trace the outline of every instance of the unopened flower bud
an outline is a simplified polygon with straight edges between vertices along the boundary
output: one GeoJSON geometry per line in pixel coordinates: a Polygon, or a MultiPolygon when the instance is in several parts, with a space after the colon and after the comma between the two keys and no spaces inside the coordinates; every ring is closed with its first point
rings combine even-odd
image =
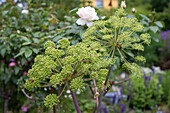
{"type": "Polygon", "coordinates": [[[132,8],[132,13],[135,13],[136,11],[136,9],[134,8],[132,8]]]}
{"type": "Polygon", "coordinates": [[[17,33],[20,34],[20,30],[17,30],[17,33]]]}
{"type": "Polygon", "coordinates": [[[99,93],[97,91],[94,96],[94,99],[97,99],[95,98],[99,96],[99,93]]]}
{"type": "Polygon", "coordinates": [[[65,18],[67,18],[66,14],[64,17],[65,18]]]}

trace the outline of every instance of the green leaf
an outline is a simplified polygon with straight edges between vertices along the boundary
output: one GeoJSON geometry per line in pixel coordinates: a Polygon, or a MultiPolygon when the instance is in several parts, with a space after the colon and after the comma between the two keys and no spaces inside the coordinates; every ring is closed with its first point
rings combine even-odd
{"type": "Polygon", "coordinates": [[[26,59],[24,58],[21,59],[21,64],[24,65],[25,65],[26,59]]]}
{"type": "Polygon", "coordinates": [[[25,42],[21,45],[25,45],[23,46],[31,44],[31,42],[25,42]]]}
{"type": "Polygon", "coordinates": [[[148,21],[149,23],[151,21],[148,17],[142,14],[139,14],[139,17],[140,15],[143,19],[148,21]]]}
{"type": "Polygon", "coordinates": [[[155,33],[160,29],[156,26],[150,26],[150,30],[154,32],[155,33]]]}
{"type": "Polygon", "coordinates": [[[15,67],[14,69],[15,71],[16,76],[17,75],[20,69],[19,67],[15,67]]]}
{"type": "Polygon", "coordinates": [[[154,22],[158,27],[163,28],[163,24],[159,21],[155,21],[157,22],[154,22]]]}
{"type": "Polygon", "coordinates": [[[32,50],[28,49],[25,51],[25,57],[27,58],[31,56],[32,54],[32,50]]]}
{"type": "Polygon", "coordinates": [[[22,55],[25,51],[22,51],[15,56],[14,57],[14,58],[18,58],[17,57],[22,55]]]}
{"type": "Polygon", "coordinates": [[[33,48],[33,52],[37,54],[38,54],[39,50],[38,48],[33,48]]]}
{"type": "Polygon", "coordinates": [[[27,42],[31,42],[31,40],[24,36],[21,38],[27,42]]]}
{"type": "Polygon", "coordinates": [[[1,49],[1,54],[4,58],[6,52],[6,48],[2,48],[4,49],[1,49]]]}
{"type": "Polygon", "coordinates": [[[64,37],[60,36],[57,36],[55,37],[54,37],[53,41],[56,42],[57,42],[64,37]]]}
{"type": "Polygon", "coordinates": [[[39,40],[37,38],[33,38],[34,43],[35,43],[39,44],[39,40]]]}
{"type": "Polygon", "coordinates": [[[4,39],[3,40],[7,39],[7,37],[0,37],[0,39],[4,39]]]}

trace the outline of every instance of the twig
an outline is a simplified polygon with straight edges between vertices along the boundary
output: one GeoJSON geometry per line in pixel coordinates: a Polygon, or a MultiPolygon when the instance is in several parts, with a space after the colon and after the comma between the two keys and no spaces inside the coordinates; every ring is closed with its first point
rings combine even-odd
{"type": "Polygon", "coordinates": [[[64,91],[66,87],[66,83],[63,89],[59,95],[59,98],[61,96],[64,91]]]}
{"type": "Polygon", "coordinates": [[[32,99],[32,96],[30,96],[26,93],[24,89],[21,90],[28,99],[32,99]]]}

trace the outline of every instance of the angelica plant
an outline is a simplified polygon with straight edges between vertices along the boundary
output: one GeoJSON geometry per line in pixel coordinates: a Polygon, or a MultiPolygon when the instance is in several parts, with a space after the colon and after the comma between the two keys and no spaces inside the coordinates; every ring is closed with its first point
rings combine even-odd
{"type": "Polygon", "coordinates": [[[93,23],[93,25],[87,29],[87,30],[83,35],[83,42],[89,45],[89,47],[93,50],[101,51],[99,52],[104,56],[112,57],[112,58],[116,56],[122,61],[123,65],[124,68],[136,75],[140,75],[143,74],[141,70],[137,64],[132,62],[128,61],[127,57],[131,57],[133,59],[137,61],[145,62],[145,58],[142,56],[136,56],[129,53],[132,51],[136,51],[134,50],[140,51],[144,51],[144,47],[143,44],[147,44],[149,45],[151,41],[150,36],[150,35],[146,33],[142,33],[144,32],[144,27],[142,23],[138,22],[137,18],[127,18],[126,15],[127,15],[123,8],[122,9],[118,9],[115,13],[115,15],[111,16],[110,19],[105,21],[101,20],[93,23]],[[136,35],[139,34],[140,36],[136,35]]]}
{"type": "MultiPolygon", "coordinates": [[[[140,76],[144,74],[143,73],[139,66],[134,62],[144,62],[146,61],[144,57],[143,56],[139,56],[132,53],[134,51],[144,51],[144,44],[148,44],[149,45],[151,41],[150,36],[150,35],[146,33],[142,33],[144,32],[144,27],[142,23],[138,22],[138,18],[130,18],[126,17],[127,15],[124,9],[122,8],[116,11],[114,15],[109,18],[111,19],[106,20],[102,20],[94,22],[92,26],[91,25],[83,35],[83,42],[86,43],[91,50],[97,51],[104,57],[113,58],[118,57],[122,63],[122,67],[133,74],[133,75],[137,75],[138,77],[142,77],[140,76]],[[129,57],[134,60],[132,61],[126,58],[129,58],[129,57]]],[[[100,107],[102,100],[103,95],[107,93],[108,88],[106,86],[100,93],[99,105],[97,108],[97,113],[99,112],[100,107]]],[[[107,83],[109,78],[111,67],[110,65],[109,72],[105,80],[105,86],[107,83]]]]}
{"type": "Polygon", "coordinates": [[[108,65],[110,65],[114,63],[115,59],[107,58],[103,58],[100,54],[95,51],[93,51],[89,48],[87,44],[83,43],[79,43],[75,45],[70,46],[70,42],[66,39],[61,39],[58,43],[58,44],[57,48],[55,43],[51,41],[47,41],[45,45],[44,44],[45,51],[45,55],[37,55],[35,59],[35,62],[32,67],[33,68],[28,71],[28,75],[29,79],[28,79],[25,84],[25,88],[31,91],[33,88],[38,87],[51,87],[55,88],[59,85],[63,85],[64,86],[63,90],[60,95],[52,94],[47,95],[44,102],[45,106],[52,108],[53,106],[57,105],[59,101],[58,98],[62,95],[67,85],[70,89],[74,100],[75,96],[72,92],[78,91],[78,90],[82,92],[83,91],[83,87],[86,85],[86,81],[91,80],[96,80],[97,84],[98,90],[102,88],[102,84],[106,77],[108,72],[108,70],[106,69],[108,65]],[[86,75],[86,77],[83,76],[86,75]]]}

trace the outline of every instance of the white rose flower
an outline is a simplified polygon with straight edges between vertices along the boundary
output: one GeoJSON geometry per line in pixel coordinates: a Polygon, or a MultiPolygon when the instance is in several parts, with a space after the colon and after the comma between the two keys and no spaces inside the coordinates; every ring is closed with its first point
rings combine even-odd
{"type": "Polygon", "coordinates": [[[126,8],[126,4],[125,1],[122,1],[121,4],[121,8],[126,8]]]}
{"type": "Polygon", "coordinates": [[[89,6],[87,7],[84,8],[84,7],[78,9],[78,11],[76,12],[79,16],[80,18],[75,22],[79,25],[85,25],[85,24],[89,27],[94,23],[91,21],[96,20],[100,19],[99,18],[97,15],[97,12],[96,14],[95,9],[89,6]]]}
{"type": "Polygon", "coordinates": [[[24,14],[28,14],[29,12],[29,11],[24,9],[24,11],[23,9],[21,13],[24,14]]]}

